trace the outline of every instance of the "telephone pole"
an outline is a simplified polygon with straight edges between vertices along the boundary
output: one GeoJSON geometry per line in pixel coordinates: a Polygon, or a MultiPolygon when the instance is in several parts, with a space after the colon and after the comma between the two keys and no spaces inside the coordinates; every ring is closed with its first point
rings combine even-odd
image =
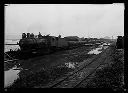
{"type": "Polygon", "coordinates": [[[113,35],[112,37],[112,42],[113,40],[113,35]]]}

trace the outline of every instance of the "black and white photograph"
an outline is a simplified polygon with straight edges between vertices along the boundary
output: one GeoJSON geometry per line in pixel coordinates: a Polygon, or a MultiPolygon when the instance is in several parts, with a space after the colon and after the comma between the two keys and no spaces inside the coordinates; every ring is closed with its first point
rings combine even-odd
{"type": "Polygon", "coordinates": [[[124,54],[124,13],[125,7],[124,3],[113,3],[111,4],[5,4],[4,9],[4,89],[29,88],[107,88],[111,89],[115,91],[124,91],[124,54]]]}

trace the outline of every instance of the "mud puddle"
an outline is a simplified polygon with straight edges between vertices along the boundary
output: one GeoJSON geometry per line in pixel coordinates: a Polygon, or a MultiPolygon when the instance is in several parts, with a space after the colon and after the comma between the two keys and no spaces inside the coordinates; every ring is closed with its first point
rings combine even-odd
{"type": "Polygon", "coordinates": [[[5,88],[13,84],[14,81],[18,78],[19,78],[19,72],[23,69],[21,68],[16,67],[18,66],[14,66],[14,67],[6,71],[4,71],[4,86],[5,88]]]}
{"type": "Polygon", "coordinates": [[[99,47],[91,50],[91,51],[88,52],[88,54],[96,54],[96,55],[101,53],[104,49],[108,48],[108,47],[110,44],[103,43],[102,45],[99,45],[99,47]]]}

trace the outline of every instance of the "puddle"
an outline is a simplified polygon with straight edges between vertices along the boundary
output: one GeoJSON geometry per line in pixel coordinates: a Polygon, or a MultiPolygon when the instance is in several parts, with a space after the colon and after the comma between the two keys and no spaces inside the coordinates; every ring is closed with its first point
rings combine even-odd
{"type": "Polygon", "coordinates": [[[4,86],[5,88],[13,84],[14,80],[17,80],[15,79],[19,78],[18,74],[21,70],[21,68],[17,68],[16,66],[11,69],[7,71],[4,71],[4,86]]]}
{"type": "Polygon", "coordinates": [[[100,45],[102,43],[97,43],[95,44],[100,45]]]}
{"type": "Polygon", "coordinates": [[[65,63],[65,65],[66,67],[74,69],[78,64],[77,62],[67,62],[69,63],[65,63]]]}
{"type": "Polygon", "coordinates": [[[88,54],[96,54],[96,55],[102,52],[102,48],[103,49],[109,48],[108,47],[110,44],[103,43],[102,45],[99,45],[99,47],[88,52],[88,54]]]}
{"type": "Polygon", "coordinates": [[[104,46],[103,49],[109,48],[108,47],[108,46],[104,46]]]}
{"type": "Polygon", "coordinates": [[[84,44],[88,46],[90,45],[94,45],[92,44],[84,44]]]}
{"type": "Polygon", "coordinates": [[[97,48],[95,49],[94,49],[88,52],[88,54],[96,54],[96,55],[102,52],[101,49],[103,48],[97,48]]]}

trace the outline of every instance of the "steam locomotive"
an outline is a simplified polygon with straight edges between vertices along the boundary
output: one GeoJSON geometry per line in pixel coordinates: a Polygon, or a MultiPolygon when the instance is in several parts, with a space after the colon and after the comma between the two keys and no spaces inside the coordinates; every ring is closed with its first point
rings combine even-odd
{"type": "Polygon", "coordinates": [[[81,41],[75,38],[74,40],[70,40],[64,37],[65,38],[61,38],[61,35],[58,36],[58,37],[47,35],[42,36],[40,32],[39,33],[38,35],[34,35],[32,32],[31,34],[29,33],[25,34],[24,32],[22,35],[22,39],[20,39],[19,44],[21,51],[26,53],[30,52],[28,53],[32,52],[30,53],[44,52],[55,51],[61,49],[69,49],[81,46],[85,44],[87,42],[85,41],[81,41]]]}
{"type": "MultiPolygon", "coordinates": [[[[20,49],[16,51],[10,51],[6,53],[10,55],[14,58],[20,59],[33,57],[37,55],[47,54],[60,50],[64,50],[76,48],[82,46],[86,44],[88,46],[92,46],[94,42],[96,42],[96,41],[92,41],[91,42],[87,40],[81,41],[83,40],[78,39],[80,38],[76,36],[76,37],[73,36],[61,38],[61,35],[58,36],[58,37],[47,35],[42,36],[40,32],[39,33],[38,35],[34,35],[33,33],[29,34],[31,33],[24,34],[26,33],[22,33],[22,40],[21,38],[19,42],[18,43],[18,44],[20,47],[20,49]]],[[[98,42],[99,42],[98,40],[97,43],[98,42]]]]}

